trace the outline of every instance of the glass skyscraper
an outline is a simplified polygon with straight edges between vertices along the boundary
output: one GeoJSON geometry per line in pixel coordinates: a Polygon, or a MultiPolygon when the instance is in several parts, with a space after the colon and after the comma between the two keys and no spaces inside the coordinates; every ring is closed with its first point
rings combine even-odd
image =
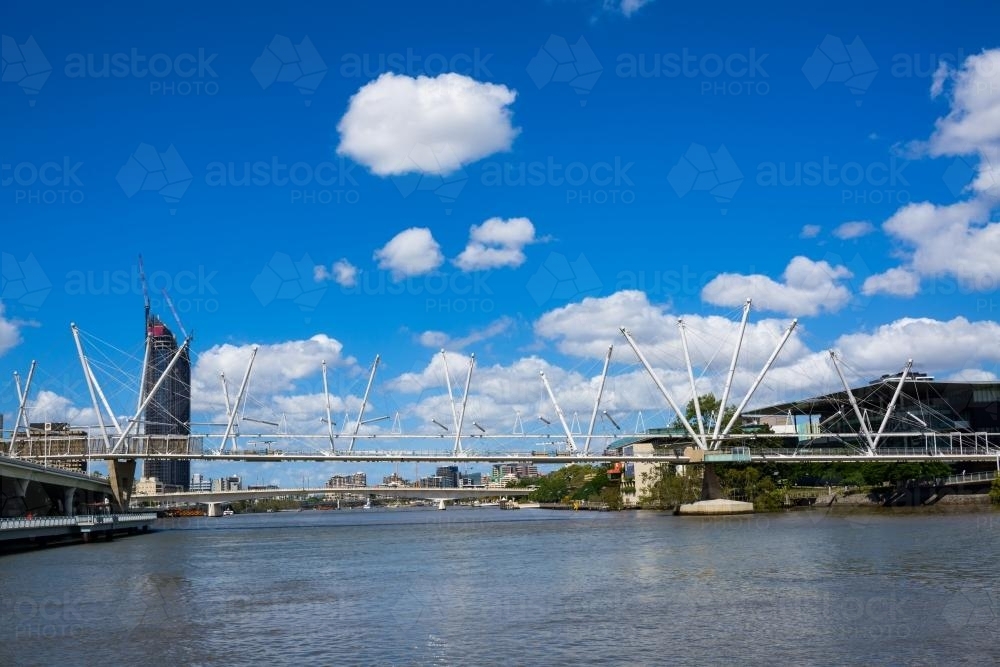
{"type": "MultiPolygon", "coordinates": [[[[144,433],[148,435],[190,435],[191,394],[190,389],[190,360],[186,349],[166,379],[157,390],[152,400],[147,406],[143,417],[144,433]]],[[[144,376],[143,397],[147,397],[176,354],[179,347],[175,336],[165,324],[155,315],[149,315],[147,310],[147,331],[149,350],[144,376]]],[[[163,484],[188,490],[190,481],[190,460],[155,460],[145,459],[143,468],[145,477],[157,477],[163,484]]]]}

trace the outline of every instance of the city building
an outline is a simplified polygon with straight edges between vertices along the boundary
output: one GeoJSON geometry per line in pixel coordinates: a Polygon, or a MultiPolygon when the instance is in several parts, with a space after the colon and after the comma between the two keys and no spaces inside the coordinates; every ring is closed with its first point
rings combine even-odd
{"type": "Polygon", "coordinates": [[[242,477],[235,475],[212,480],[211,491],[238,491],[243,490],[242,477]]]}
{"type": "Polygon", "coordinates": [[[198,473],[192,474],[189,486],[189,490],[195,492],[206,492],[212,490],[212,480],[203,476],[202,474],[198,473]]]}
{"type": "MultiPolygon", "coordinates": [[[[158,388],[144,411],[142,419],[143,433],[146,437],[147,451],[161,453],[187,453],[187,438],[190,434],[191,397],[190,392],[190,361],[186,348],[168,376],[158,388]]],[[[144,366],[142,393],[144,399],[148,397],[178,351],[179,347],[175,336],[165,324],[155,315],[151,315],[147,303],[146,314],[147,344],[147,358],[144,366]]],[[[188,489],[190,482],[190,460],[167,460],[145,459],[143,465],[144,477],[156,477],[166,485],[188,489]]]]}
{"type": "Polygon", "coordinates": [[[453,465],[451,466],[441,466],[436,469],[435,476],[441,478],[441,488],[457,488],[459,485],[459,471],[458,466],[453,465]]]}
{"type": "Polygon", "coordinates": [[[87,472],[88,435],[85,430],[71,429],[69,423],[59,422],[45,422],[43,423],[30,423],[26,430],[18,430],[17,436],[13,440],[13,455],[53,467],[80,472],[87,472]],[[79,455],[80,459],[51,459],[47,457],[57,454],[62,455],[79,455]]]}
{"type": "Polygon", "coordinates": [[[483,486],[483,474],[478,472],[476,473],[469,473],[461,475],[460,480],[460,487],[478,487],[483,486]]]}
{"type": "Polygon", "coordinates": [[[136,481],[133,492],[136,496],[149,495],[163,493],[163,483],[154,477],[143,477],[136,481]]]}
{"type": "Polygon", "coordinates": [[[358,472],[348,475],[335,475],[331,476],[326,484],[327,488],[362,488],[367,486],[367,480],[366,473],[362,472],[358,472]]]}
{"type": "Polygon", "coordinates": [[[519,479],[539,477],[539,473],[536,464],[515,462],[513,463],[502,463],[493,465],[491,478],[496,482],[501,481],[507,476],[513,476],[508,479],[521,480],[519,479]]]}
{"type": "MultiPolygon", "coordinates": [[[[911,373],[900,386],[900,374],[886,375],[850,390],[869,431],[877,432],[898,388],[899,395],[891,415],[884,428],[886,447],[948,447],[949,439],[958,447],[957,435],[980,433],[992,442],[1000,441],[1000,382],[938,381],[922,373],[911,373]]],[[[842,439],[832,434],[859,433],[861,428],[847,391],[841,391],[757,409],[745,416],[750,425],[767,425],[787,448],[809,443],[813,446],[843,446],[842,439]]]]}
{"type": "Polygon", "coordinates": [[[402,487],[408,486],[408,481],[397,474],[399,473],[393,473],[392,475],[384,477],[382,481],[383,486],[402,487]]]}

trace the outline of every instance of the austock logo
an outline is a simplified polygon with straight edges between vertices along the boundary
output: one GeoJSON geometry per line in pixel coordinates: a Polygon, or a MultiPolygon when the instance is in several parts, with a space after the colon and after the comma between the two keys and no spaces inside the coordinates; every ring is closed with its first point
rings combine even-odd
{"type": "Polygon", "coordinates": [[[0,283],[0,299],[10,302],[15,302],[30,309],[37,309],[42,305],[51,290],[52,285],[33,254],[29,253],[24,260],[18,261],[15,256],[9,253],[1,253],[0,258],[0,273],[2,273],[2,283],[0,283]]]}
{"type": "MultiPolygon", "coordinates": [[[[868,89],[878,72],[878,66],[859,36],[846,45],[840,38],[828,34],[803,65],[802,70],[813,89],[817,89],[827,83],[842,83],[856,96],[863,95],[868,89]]],[[[855,105],[860,106],[862,102],[859,98],[855,105]]]]}
{"type": "MultiPolygon", "coordinates": [[[[414,171],[392,176],[392,180],[402,196],[407,198],[416,192],[428,192],[436,196],[445,207],[446,216],[452,214],[452,207],[466,185],[469,177],[465,169],[459,166],[457,170],[446,173],[442,166],[442,156],[438,150],[430,146],[421,144],[414,147],[407,156],[414,166],[414,171]]],[[[457,160],[444,160],[449,164],[459,164],[457,160]]]]}
{"type": "Polygon", "coordinates": [[[288,254],[277,252],[271,258],[252,282],[251,288],[261,304],[266,307],[275,301],[290,301],[303,311],[311,311],[315,309],[327,291],[327,286],[317,286],[314,278],[315,264],[307,253],[296,263],[288,254]]]}
{"type": "MultiPolygon", "coordinates": [[[[163,154],[158,152],[154,146],[142,142],[119,171],[116,178],[123,191],[129,199],[142,191],[151,191],[159,193],[167,203],[177,204],[187,191],[193,177],[172,143],[163,154]]],[[[176,208],[170,208],[170,214],[176,213],[176,208]]]]}
{"type": "Polygon", "coordinates": [[[552,82],[566,83],[581,97],[579,105],[586,106],[586,96],[592,91],[603,71],[603,67],[586,40],[581,36],[575,44],[571,45],[562,36],[552,35],[528,64],[527,72],[539,90],[552,82]]]}
{"type": "MultiPolygon", "coordinates": [[[[2,63],[2,82],[17,84],[27,96],[37,96],[45,84],[53,69],[33,37],[29,36],[25,42],[19,45],[14,37],[3,34],[0,38],[0,63],[2,63]]],[[[29,106],[35,106],[35,100],[29,98],[29,106]]]]}
{"type": "MultiPolygon", "coordinates": [[[[720,145],[719,149],[710,153],[704,145],[692,144],[669,172],[667,179],[679,198],[693,191],[709,192],[719,204],[728,205],[744,180],[743,174],[724,145],[720,145]]],[[[721,211],[723,215],[727,213],[727,208],[723,207],[721,211]]]]}
{"type": "Polygon", "coordinates": [[[544,262],[529,279],[526,288],[539,307],[551,299],[562,300],[571,300],[583,295],[595,293],[603,287],[602,282],[585,256],[581,254],[573,261],[568,260],[566,256],[558,253],[551,253],[544,262]]]}
{"type": "MultiPolygon", "coordinates": [[[[282,35],[276,35],[251,66],[252,73],[262,88],[266,90],[274,83],[291,83],[304,95],[311,95],[315,93],[327,73],[327,66],[308,36],[304,36],[298,45],[293,44],[291,39],[282,35]]],[[[310,106],[310,100],[306,99],[305,106],[310,106]]]]}

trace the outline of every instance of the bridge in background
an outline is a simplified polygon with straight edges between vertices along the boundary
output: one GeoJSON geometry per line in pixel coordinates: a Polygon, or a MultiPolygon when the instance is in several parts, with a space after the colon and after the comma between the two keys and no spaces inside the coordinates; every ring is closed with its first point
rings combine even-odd
{"type": "Polygon", "coordinates": [[[131,498],[133,503],[157,502],[163,505],[171,505],[189,503],[205,504],[209,506],[209,516],[218,516],[222,504],[261,498],[343,495],[395,497],[399,498],[426,499],[437,501],[439,508],[443,510],[445,501],[471,498],[514,497],[523,497],[530,493],[532,489],[522,488],[508,488],[492,489],[476,487],[433,488],[386,486],[360,487],[282,489],[261,489],[230,491],[192,492],[182,492],[136,495],[131,498]]]}

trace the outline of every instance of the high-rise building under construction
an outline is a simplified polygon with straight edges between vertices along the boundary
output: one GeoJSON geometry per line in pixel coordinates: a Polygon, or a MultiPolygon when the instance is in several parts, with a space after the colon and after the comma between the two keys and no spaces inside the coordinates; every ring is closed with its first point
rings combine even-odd
{"type": "MultiPolygon", "coordinates": [[[[143,430],[146,435],[159,436],[179,435],[186,436],[190,434],[191,393],[190,388],[190,361],[186,347],[166,378],[156,390],[143,415],[143,430]]],[[[156,315],[151,315],[147,304],[146,318],[147,352],[142,391],[145,400],[177,354],[179,347],[176,337],[156,315]]],[[[157,460],[145,459],[143,473],[145,477],[156,477],[167,487],[172,487],[187,490],[190,482],[190,460],[157,460]]]]}

